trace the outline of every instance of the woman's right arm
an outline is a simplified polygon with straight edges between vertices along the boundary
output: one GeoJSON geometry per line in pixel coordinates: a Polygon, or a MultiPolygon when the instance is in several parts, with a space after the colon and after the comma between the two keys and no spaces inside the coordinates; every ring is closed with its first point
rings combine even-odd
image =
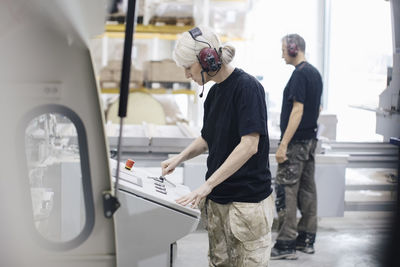
{"type": "Polygon", "coordinates": [[[187,147],[179,154],[171,158],[166,160],[161,163],[162,171],[162,176],[172,173],[177,166],[181,163],[192,158],[197,156],[205,152],[208,148],[207,142],[206,142],[201,136],[196,139],[187,147]]]}

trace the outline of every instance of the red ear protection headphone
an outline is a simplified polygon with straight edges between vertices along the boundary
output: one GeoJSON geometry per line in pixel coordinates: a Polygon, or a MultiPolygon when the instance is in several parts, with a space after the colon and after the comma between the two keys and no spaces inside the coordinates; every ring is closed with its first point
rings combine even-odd
{"type": "Polygon", "coordinates": [[[299,50],[297,45],[294,41],[293,39],[289,38],[289,36],[287,36],[286,41],[287,51],[289,56],[294,57],[296,57],[298,53],[299,50]]]}
{"type": "Polygon", "coordinates": [[[196,27],[189,31],[189,32],[191,36],[195,41],[204,43],[208,45],[210,47],[203,48],[197,56],[199,62],[204,72],[210,72],[210,71],[214,72],[219,70],[221,66],[221,62],[220,57],[216,49],[215,48],[211,48],[210,44],[204,41],[198,40],[197,37],[202,35],[202,34],[201,30],[197,27],[196,27]]]}
{"type": "Polygon", "coordinates": [[[201,31],[197,26],[189,31],[190,34],[193,39],[198,42],[204,43],[208,45],[208,47],[204,48],[200,51],[199,55],[196,55],[199,62],[202,68],[201,75],[202,79],[203,87],[202,91],[199,96],[201,97],[203,96],[204,88],[204,72],[208,73],[208,72],[212,71],[213,72],[219,71],[221,67],[221,62],[220,57],[216,49],[211,48],[211,45],[207,42],[199,40],[196,37],[203,35],[201,31]]]}

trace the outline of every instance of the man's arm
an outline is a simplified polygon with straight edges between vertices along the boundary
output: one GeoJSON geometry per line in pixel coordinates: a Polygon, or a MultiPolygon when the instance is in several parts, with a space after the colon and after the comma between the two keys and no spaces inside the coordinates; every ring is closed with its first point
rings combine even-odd
{"type": "Polygon", "coordinates": [[[162,176],[172,173],[177,166],[184,161],[185,161],[199,155],[203,153],[208,149],[208,144],[201,136],[197,138],[187,147],[179,154],[169,159],[162,162],[161,164],[162,170],[162,176]]]}
{"type": "Polygon", "coordinates": [[[209,178],[209,179],[198,188],[189,194],[180,198],[176,200],[177,203],[185,206],[191,203],[193,207],[196,207],[201,199],[207,196],[212,190],[216,186],[224,181],[242,167],[253,155],[257,153],[259,140],[259,133],[253,133],[248,135],[242,136],[240,143],[238,144],[225,161],[209,178]]]}
{"type": "Polygon", "coordinates": [[[289,118],[288,125],[285,131],[277,151],[276,154],[276,159],[278,163],[282,163],[287,160],[286,151],[287,153],[287,147],[289,143],[294,135],[301,121],[303,113],[304,106],[303,103],[298,102],[294,101],[292,110],[289,118]]]}

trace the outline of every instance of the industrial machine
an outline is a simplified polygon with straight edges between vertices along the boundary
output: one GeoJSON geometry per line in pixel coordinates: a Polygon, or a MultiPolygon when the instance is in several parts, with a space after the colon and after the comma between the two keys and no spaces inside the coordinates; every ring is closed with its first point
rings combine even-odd
{"type": "Polygon", "coordinates": [[[400,65],[400,0],[391,0],[390,3],[391,4],[393,41],[393,66],[391,70],[388,74],[388,87],[379,95],[379,107],[376,112],[376,132],[383,135],[385,141],[388,142],[391,137],[400,137],[400,65]]]}
{"type": "Polygon", "coordinates": [[[1,193],[0,266],[115,266],[115,237],[113,221],[103,215],[102,192],[111,188],[108,153],[100,100],[89,49],[89,38],[103,32],[106,2],[92,1],[57,1],[39,0],[35,1],[17,0],[13,1],[2,1],[0,5],[1,22],[0,39],[0,75],[1,87],[0,114],[3,125],[0,136],[2,150],[1,157],[2,170],[0,182],[1,193]],[[69,142],[56,125],[60,122],[74,124],[75,140],[69,142]]]}
{"type": "Polygon", "coordinates": [[[116,163],[110,157],[100,96],[89,48],[89,39],[103,32],[108,1],[48,0],[15,0],[1,2],[0,7],[0,78],[1,84],[0,115],[3,125],[0,136],[2,151],[0,158],[2,169],[0,181],[0,211],[2,215],[0,221],[0,265],[23,267],[74,266],[78,267],[171,266],[173,261],[174,242],[196,228],[200,211],[176,205],[173,198],[188,192],[188,187],[166,184],[161,193],[154,189],[154,181],[135,169],[132,175],[121,170],[121,176],[129,179],[121,181],[121,188],[114,189],[111,172],[116,163]],[[119,209],[110,211],[108,200],[114,197],[115,191],[120,193],[119,209]]]}
{"type": "MultiPolygon", "coordinates": [[[[0,199],[0,266],[34,267],[67,266],[82,267],[169,266],[173,265],[174,245],[175,241],[194,230],[199,220],[199,211],[178,205],[174,202],[175,198],[188,192],[188,187],[170,183],[161,177],[153,177],[139,168],[127,171],[114,160],[110,160],[109,146],[104,125],[103,111],[89,47],[89,38],[103,32],[107,6],[107,0],[6,0],[0,2],[0,79],[1,83],[0,120],[3,126],[0,132],[1,152],[0,199]],[[119,193],[119,207],[111,217],[105,206],[107,196],[112,197],[115,192],[119,193]],[[120,187],[113,191],[113,176],[120,177],[120,187]]],[[[386,113],[384,119],[393,130],[386,136],[399,136],[399,105],[400,61],[399,28],[400,0],[391,0],[395,51],[392,79],[389,87],[382,95],[380,104],[386,113]]],[[[163,137],[147,143],[143,146],[135,143],[131,146],[162,151],[168,140],[163,137]]],[[[183,142],[193,137],[185,134],[183,142]]]]}
{"type": "MultiPolygon", "coordinates": [[[[186,207],[180,205],[175,202],[176,199],[190,192],[189,188],[183,185],[174,183],[163,177],[155,177],[143,170],[135,167],[130,170],[124,168],[121,162],[120,174],[119,199],[122,207],[116,212],[115,217],[117,241],[117,246],[116,250],[118,266],[172,266],[174,257],[176,254],[176,241],[196,229],[200,218],[200,210],[186,207]]],[[[110,165],[114,175],[117,168],[117,161],[111,160],[110,165]]]]}

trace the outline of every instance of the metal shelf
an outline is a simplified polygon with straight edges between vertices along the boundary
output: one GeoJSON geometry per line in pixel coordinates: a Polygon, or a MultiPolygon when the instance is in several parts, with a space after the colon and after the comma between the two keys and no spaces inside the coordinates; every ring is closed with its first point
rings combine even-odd
{"type": "MultiPolygon", "coordinates": [[[[178,38],[178,35],[193,28],[195,26],[184,26],[166,25],[162,26],[148,25],[144,25],[138,24],[135,29],[134,38],[139,39],[152,39],[175,40],[178,38]]],[[[124,38],[125,30],[125,24],[105,24],[105,32],[97,37],[101,38],[103,37],[114,38],[124,38]]],[[[236,37],[220,36],[221,42],[234,41],[244,41],[245,39],[240,37],[236,37]]]]}
{"type": "MultiPolygon", "coordinates": [[[[190,30],[193,26],[181,26],[167,25],[163,26],[147,25],[137,25],[134,34],[134,38],[141,39],[152,39],[154,38],[168,40],[176,40],[179,34],[186,31],[190,30]]],[[[105,24],[105,32],[100,37],[106,36],[110,38],[124,38],[125,30],[125,24],[105,24]]]]}
{"type": "MultiPolygon", "coordinates": [[[[141,88],[131,88],[129,93],[138,92],[153,94],[178,94],[195,95],[195,91],[194,90],[184,89],[176,89],[172,90],[172,89],[159,88],[155,89],[141,88]]],[[[101,93],[108,94],[119,94],[120,89],[118,88],[101,88],[101,93]]]]}

